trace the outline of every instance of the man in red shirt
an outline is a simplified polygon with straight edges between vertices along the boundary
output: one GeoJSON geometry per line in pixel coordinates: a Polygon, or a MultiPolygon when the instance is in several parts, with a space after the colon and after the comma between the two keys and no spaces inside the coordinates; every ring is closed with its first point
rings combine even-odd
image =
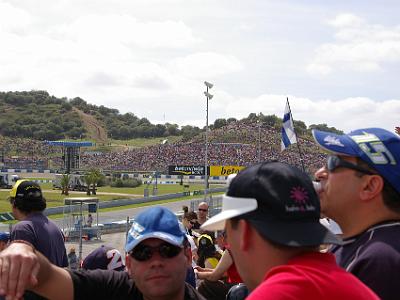
{"type": "Polygon", "coordinates": [[[233,179],[223,200],[222,212],[203,224],[202,229],[209,230],[220,230],[225,227],[231,252],[238,270],[248,288],[252,291],[247,300],[264,299],[379,299],[376,295],[358,279],[337,266],[333,255],[329,253],[322,253],[318,251],[320,244],[341,244],[340,240],[319,222],[320,212],[319,199],[307,174],[288,164],[277,162],[263,162],[244,169],[233,179]]]}

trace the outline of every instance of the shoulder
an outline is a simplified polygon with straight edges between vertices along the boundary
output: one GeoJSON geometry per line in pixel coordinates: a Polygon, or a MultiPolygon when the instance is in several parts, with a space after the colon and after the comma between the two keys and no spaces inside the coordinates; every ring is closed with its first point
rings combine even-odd
{"type": "Polygon", "coordinates": [[[285,299],[364,299],[377,299],[372,292],[351,274],[338,267],[335,263],[332,256],[332,261],[325,260],[318,264],[318,262],[314,263],[301,262],[294,264],[283,265],[274,268],[266,274],[264,281],[253,291],[247,299],[249,300],[260,299],[272,299],[276,300],[285,299]]]}
{"type": "Polygon", "coordinates": [[[342,251],[345,251],[347,247],[354,252],[354,260],[359,262],[368,261],[369,264],[374,263],[381,265],[385,263],[393,267],[400,268],[400,226],[395,226],[381,227],[385,225],[381,225],[371,229],[365,233],[358,239],[354,243],[354,245],[344,246],[342,251]]]}
{"type": "Polygon", "coordinates": [[[189,284],[185,283],[185,294],[184,299],[187,300],[206,300],[198,291],[189,284]]]}
{"type": "Polygon", "coordinates": [[[141,299],[142,295],[127,272],[120,271],[98,270],[79,270],[77,271],[68,271],[70,272],[74,287],[75,299],[82,299],[97,298],[100,299],[141,299]]]}

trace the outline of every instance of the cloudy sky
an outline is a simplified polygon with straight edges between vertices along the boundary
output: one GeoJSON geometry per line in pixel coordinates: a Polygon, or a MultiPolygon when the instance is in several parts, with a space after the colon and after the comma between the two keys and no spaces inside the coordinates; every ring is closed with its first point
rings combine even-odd
{"type": "Polygon", "coordinates": [[[322,123],[347,131],[357,128],[376,126],[391,130],[400,125],[400,0],[338,0],[334,1],[312,0],[282,0],[278,1],[258,0],[85,0],[0,0],[0,91],[45,90],[57,97],[80,97],[90,103],[118,109],[121,113],[132,112],[139,117],[145,117],[154,123],[172,123],[204,126],[206,116],[205,79],[215,85],[210,91],[214,96],[209,105],[209,120],[232,117],[241,118],[251,113],[275,114],[282,118],[287,96],[290,102],[294,118],[304,121],[307,125],[322,123]]]}

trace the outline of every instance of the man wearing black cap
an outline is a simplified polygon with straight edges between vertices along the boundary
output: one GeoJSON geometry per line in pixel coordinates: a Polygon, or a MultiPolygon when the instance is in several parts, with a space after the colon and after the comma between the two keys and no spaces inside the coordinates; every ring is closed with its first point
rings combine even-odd
{"type": "Polygon", "coordinates": [[[344,242],[343,246],[331,248],[339,265],[355,275],[375,292],[381,299],[399,299],[400,291],[400,184],[400,139],[396,134],[380,128],[366,128],[356,130],[344,135],[340,135],[316,130],[313,131],[314,138],[321,147],[329,152],[326,164],[316,172],[315,177],[320,183],[321,188],[319,192],[322,213],[339,224],[343,233],[344,242]]]}
{"type": "Polygon", "coordinates": [[[13,226],[11,233],[11,241],[19,240],[23,240],[33,245],[39,251],[43,254],[54,264],[61,267],[68,267],[68,260],[64,242],[64,237],[61,231],[56,224],[49,220],[43,213],[46,206],[46,201],[38,184],[32,181],[24,180],[18,180],[10,192],[9,200],[12,206],[12,212],[15,218],[21,222],[13,226]]]}
{"type": "Polygon", "coordinates": [[[246,300],[261,299],[378,299],[374,293],[355,277],[338,267],[332,254],[318,252],[319,245],[327,243],[340,245],[340,241],[319,222],[320,212],[319,200],[311,182],[307,175],[295,167],[279,162],[265,162],[243,169],[232,181],[227,192],[223,197],[222,212],[207,221],[202,227],[207,230],[220,230],[225,227],[231,252],[239,272],[245,283],[252,292],[246,300]]]}

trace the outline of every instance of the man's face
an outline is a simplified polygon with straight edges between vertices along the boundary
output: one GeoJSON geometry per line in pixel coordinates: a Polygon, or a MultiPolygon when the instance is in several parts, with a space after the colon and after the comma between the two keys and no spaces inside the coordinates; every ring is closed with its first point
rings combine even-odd
{"type": "MultiPolygon", "coordinates": [[[[143,294],[145,299],[171,299],[184,290],[184,284],[188,267],[191,265],[191,258],[189,249],[182,249],[177,256],[170,258],[163,258],[158,251],[154,250],[151,258],[145,261],[139,261],[128,254],[126,258],[126,264],[129,274],[134,280],[136,285],[143,294]]],[[[154,249],[165,243],[164,241],[157,239],[148,239],[143,241],[140,245],[149,246],[154,249]]]]}
{"type": "Polygon", "coordinates": [[[198,215],[199,219],[205,219],[207,217],[208,211],[208,205],[205,203],[201,203],[198,207],[198,215]]]}
{"type": "MultiPolygon", "coordinates": [[[[316,171],[315,176],[321,183],[322,188],[319,194],[321,206],[321,212],[326,216],[338,221],[343,217],[351,213],[354,206],[358,199],[358,193],[361,181],[360,177],[356,175],[356,171],[344,167],[340,167],[330,172],[325,166],[316,171]]],[[[353,157],[339,156],[341,159],[354,164],[357,164],[357,160],[353,157]]]]}
{"type": "Polygon", "coordinates": [[[237,269],[246,284],[248,284],[248,273],[251,272],[252,267],[249,264],[244,257],[243,253],[240,249],[240,241],[241,229],[239,223],[236,227],[232,227],[232,222],[227,219],[225,228],[226,236],[226,240],[230,248],[229,248],[232,255],[237,269]]]}

